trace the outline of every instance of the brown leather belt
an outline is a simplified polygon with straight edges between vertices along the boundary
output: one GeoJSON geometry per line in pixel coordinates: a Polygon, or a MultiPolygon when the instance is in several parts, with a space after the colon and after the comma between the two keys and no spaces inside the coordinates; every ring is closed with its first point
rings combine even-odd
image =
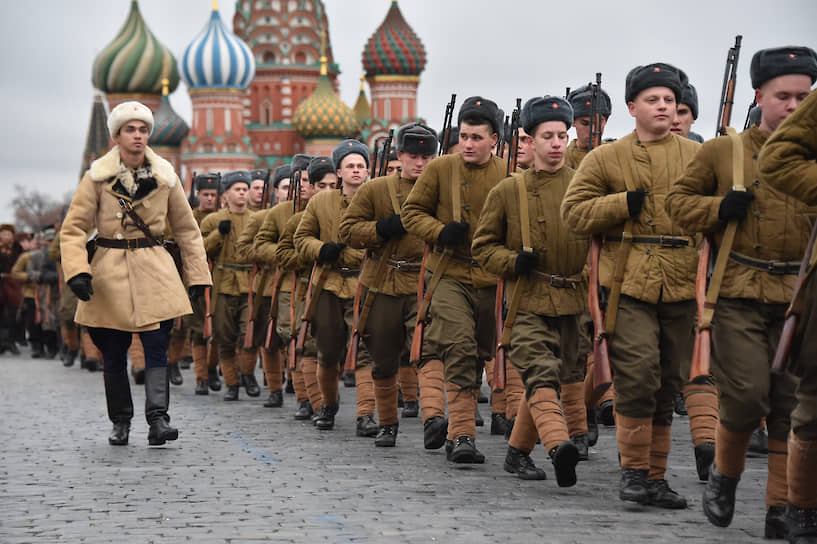
{"type": "Polygon", "coordinates": [[[534,270],[533,272],[536,277],[543,279],[552,287],[557,288],[568,288],[575,289],[581,284],[583,280],[581,277],[573,276],[553,275],[534,270]]]}
{"type": "MultiPolygon", "coordinates": [[[[651,244],[655,244],[667,248],[694,247],[694,243],[689,236],[663,235],[638,235],[631,238],[632,243],[651,244]]],[[[605,235],[605,241],[622,242],[622,235],[605,235]]]]}
{"type": "MultiPolygon", "coordinates": [[[[450,256],[451,259],[460,262],[468,264],[473,267],[479,267],[479,263],[475,260],[469,257],[460,256],[452,253],[450,256]]],[[[442,255],[444,250],[440,248],[436,247],[434,249],[434,253],[438,255],[442,255]]]]}
{"type": "Polygon", "coordinates": [[[215,266],[219,269],[227,269],[239,271],[252,271],[253,265],[246,264],[222,263],[215,266]]]}
{"type": "Polygon", "coordinates": [[[153,247],[159,245],[152,239],[144,237],[145,238],[129,239],[113,239],[97,237],[95,240],[96,245],[100,247],[119,249],[128,249],[132,250],[153,247]]]}
{"type": "Polygon", "coordinates": [[[759,270],[767,272],[773,275],[789,275],[798,274],[801,263],[800,261],[791,261],[765,260],[757,259],[732,251],[728,254],[730,259],[740,264],[759,270]]]}
{"type": "Polygon", "coordinates": [[[340,268],[333,269],[341,275],[341,276],[346,277],[358,276],[361,270],[345,267],[338,267],[340,268]]]}
{"type": "Polygon", "coordinates": [[[418,262],[413,262],[401,260],[388,260],[387,265],[400,271],[409,272],[419,272],[422,267],[422,263],[418,262]]]}

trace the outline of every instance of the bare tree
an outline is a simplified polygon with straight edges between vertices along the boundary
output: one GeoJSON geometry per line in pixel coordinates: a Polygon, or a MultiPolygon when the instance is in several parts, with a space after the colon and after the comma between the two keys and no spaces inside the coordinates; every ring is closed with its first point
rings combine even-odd
{"type": "Polygon", "coordinates": [[[16,225],[22,229],[37,232],[54,225],[61,221],[70,202],[70,195],[66,195],[61,199],[56,199],[49,195],[32,189],[30,190],[19,184],[14,185],[15,196],[11,201],[11,206],[14,211],[16,225]]]}

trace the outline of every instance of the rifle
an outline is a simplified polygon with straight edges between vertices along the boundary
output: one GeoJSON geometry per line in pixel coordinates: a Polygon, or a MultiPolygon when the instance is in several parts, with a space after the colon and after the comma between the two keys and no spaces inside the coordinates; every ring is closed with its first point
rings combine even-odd
{"type": "MultiPolygon", "coordinates": [[[[213,337],[213,316],[217,299],[217,289],[218,283],[215,278],[214,269],[218,272],[219,280],[221,276],[221,269],[216,268],[213,259],[208,262],[211,278],[213,278],[213,285],[205,288],[205,316],[203,328],[203,334],[206,344],[206,355],[208,363],[211,356],[213,337]]],[[[221,176],[219,172],[217,175],[218,179],[217,185],[218,189],[217,206],[221,196],[221,176]]],[[[219,260],[223,261],[224,246],[223,244],[220,253],[219,260]]]]}
{"type": "MultiPolygon", "coordinates": [[[[248,349],[253,348],[254,338],[254,329],[257,316],[257,309],[254,299],[254,285],[259,270],[258,263],[255,261],[251,272],[248,293],[248,320],[245,333],[244,347],[248,349]]],[[[270,177],[270,171],[267,170],[264,180],[261,209],[264,210],[268,209],[269,203],[268,193],[270,177]]],[[[263,298],[263,291],[266,286],[266,274],[261,282],[259,292],[263,298]]]]}
{"type": "Polygon", "coordinates": [[[802,309],[801,290],[812,268],[810,264],[812,259],[814,246],[817,241],[817,220],[813,226],[805,253],[801,261],[792,296],[792,301],[786,313],[786,317],[779,342],[776,350],[771,369],[772,374],[783,375],[786,369],[792,344],[802,309]]]}
{"type": "Polygon", "coordinates": [[[273,279],[273,286],[271,294],[269,318],[265,339],[264,346],[266,349],[270,349],[273,336],[275,333],[277,319],[278,303],[277,299],[280,288],[281,282],[283,278],[280,266],[276,266],[275,273],[273,279]]]}
{"type": "Polygon", "coordinates": [[[521,98],[516,98],[516,108],[513,110],[511,118],[511,139],[509,143],[508,158],[506,168],[506,176],[510,176],[511,172],[515,172],[517,165],[517,159],[519,132],[519,124],[522,104],[521,103],[521,98]]]}
{"type": "MultiPolygon", "coordinates": [[[[589,311],[592,317],[594,330],[593,351],[594,363],[593,378],[594,392],[599,396],[607,390],[612,383],[612,377],[609,356],[609,340],[604,328],[604,313],[601,308],[599,277],[599,262],[601,250],[603,244],[601,235],[593,235],[591,241],[588,256],[589,283],[588,298],[589,311]]],[[[601,73],[596,73],[596,83],[591,85],[591,96],[589,144],[588,151],[601,145],[601,117],[599,112],[601,96],[601,73]]]]}
{"type": "Polygon", "coordinates": [[[379,171],[373,170],[377,172],[377,177],[381,177],[387,175],[388,165],[388,156],[390,152],[392,145],[394,133],[394,129],[390,129],[387,137],[384,142],[383,147],[383,159],[380,165],[379,171]]]}
{"type": "MultiPolygon", "coordinates": [[[[422,348],[424,336],[424,331],[426,323],[425,319],[420,319],[419,312],[418,315],[412,340],[412,344],[410,350],[410,363],[416,365],[420,363],[422,358],[422,348]]],[[[424,280],[426,265],[426,260],[431,248],[430,244],[426,244],[422,261],[418,280],[417,299],[417,305],[418,309],[422,306],[424,295],[424,280]]]]}
{"type": "Polygon", "coordinates": [[[756,99],[753,98],[753,99],[747,111],[747,112],[744,124],[744,130],[746,130],[750,128],[750,124],[751,114],[752,111],[757,105],[756,99]]]}
{"type": "Polygon", "coordinates": [[[567,100],[570,94],[571,88],[572,87],[568,87],[570,86],[566,87],[565,96],[564,95],[565,100],[567,100]]]}
{"type": "MultiPolygon", "coordinates": [[[[690,370],[690,381],[696,383],[706,380],[710,374],[711,352],[711,335],[710,328],[723,276],[737,229],[737,221],[730,221],[725,228],[721,246],[717,253],[714,264],[710,272],[713,251],[715,245],[710,235],[706,236],[700,250],[696,281],[696,301],[698,312],[696,335],[690,370]]],[[[716,135],[730,135],[733,139],[733,172],[743,174],[743,148],[734,131],[729,127],[734,101],[738,59],[742,36],[738,35],[735,39],[735,45],[728,51],[724,76],[716,135]]],[[[745,191],[742,180],[735,177],[733,189],[745,191]]]]}
{"type": "Polygon", "coordinates": [[[505,364],[507,347],[503,345],[502,338],[504,323],[504,304],[505,282],[501,277],[497,277],[497,289],[496,293],[494,314],[496,323],[496,336],[499,340],[496,351],[493,380],[494,384],[493,388],[494,392],[500,392],[504,390],[506,381],[505,364]]]}
{"type": "Polygon", "coordinates": [[[498,141],[496,146],[497,152],[496,154],[498,158],[504,158],[506,141],[509,128],[509,116],[505,115],[504,118],[504,122],[502,126],[502,130],[498,133],[498,141]]]}
{"type": "Polygon", "coordinates": [[[443,155],[447,154],[449,147],[449,142],[451,127],[456,100],[456,95],[455,93],[451,95],[451,101],[446,105],[443,126],[443,136],[440,141],[440,146],[439,155],[443,155]]]}
{"type": "Polygon", "coordinates": [[[299,283],[297,271],[293,270],[292,275],[292,288],[289,311],[290,315],[290,339],[288,345],[288,365],[289,369],[294,371],[297,366],[297,359],[296,346],[297,342],[296,315],[296,305],[300,298],[297,294],[301,291],[299,283]]]}
{"type": "Polygon", "coordinates": [[[327,264],[319,265],[315,262],[307,289],[306,300],[306,307],[302,318],[295,348],[296,354],[301,355],[303,351],[306,339],[307,330],[315,312],[320,293],[327,279],[331,265],[327,264]]]}
{"type": "MultiPolygon", "coordinates": [[[[357,360],[360,336],[365,325],[365,318],[361,324],[361,317],[364,315],[360,305],[363,286],[359,280],[358,282],[353,304],[353,330],[347,351],[347,355],[344,365],[344,373],[355,373],[357,360]]],[[[370,255],[367,250],[366,255],[360,265],[362,271],[370,255]]],[[[369,294],[368,290],[364,301],[374,299],[369,294]]],[[[368,312],[371,306],[369,302],[365,317],[368,318],[368,312]]],[[[378,263],[378,267],[383,258],[378,263]]]]}
{"type": "MultiPolygon", "coordinates": [[[[372,172],[374,173],[378,172],[379,160],[380,153],[379,148],[379,138],[374,140],[374,154],[372,162],[372,172]]],[[[384,160],[385,162],[385,157],[384,160]]]]}

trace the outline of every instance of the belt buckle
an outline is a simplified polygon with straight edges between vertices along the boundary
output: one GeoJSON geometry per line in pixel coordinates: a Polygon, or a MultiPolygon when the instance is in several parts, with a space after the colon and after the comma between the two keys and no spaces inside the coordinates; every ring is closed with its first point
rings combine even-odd
{"type": "Polygon", "coordinates": [[[783,262],[771,261],[767,265],[767,270],[769,274],[776,275],[785,275],[787,266],[783,262]]]}
{"type": "Polygon", "coordinates": [[[403,260],[397,260],[399,261],[395,261],[395,268],[398,270],[400,270],[406,266],[407,261],[403,260]]]}
{"type": "Polygon", "coordinates": [[[550,275],[549,285],[552,287],[561,288],[565,288],[565,279],[563,276],[555,275],[550,275]]]}
{"type": "Polygon", "coordinates": [[[131,251],[137,249],[138,247],[138,240],[136,239],[126,239],[126,249],[131,251]]]}
{"type": "Polygon", "coordinates": [[[673,236],[660,234],[659,237],[659,246],[662,247],[672,248],[679,247],[683,245],[683,241],[673,236]]]}

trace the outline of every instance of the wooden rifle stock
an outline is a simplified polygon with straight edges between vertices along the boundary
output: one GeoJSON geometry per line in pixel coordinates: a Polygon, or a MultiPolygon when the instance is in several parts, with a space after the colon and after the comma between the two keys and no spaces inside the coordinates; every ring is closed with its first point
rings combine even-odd
{"type": "MultiPolygon", "coordinates": [[[[418,315],[412,340],[410,352],[410,363],[415,365],[419,364],[422,358],[422,348],[424,336],[425,321],[420,319],[418,315]]],[[[418,278],[417,303],[418,312],[422,304],[424,295],[424,278],[426,266],[426,262],[431,246],[426,244],[418,278]]]]}
{"type": "Polygon", "coordinates": [[[494,385],[493,390],[497,392],[504,390],[506,383],[505,363],[506,361],[506,347],[502,341],[504,322],[504,303],[505,283],[502,278],[498,278],[495,302],[495,314],[497,344],[494,369],[493,381],[494,385]]]}
{"type": "Polygon", "coordinates": [[[593,322],[594,332],[593,350],[594,356],[593,383],[595,395],[600,396],[612,383],[607,336],[604,331],[604,316],[600,306],[599,291],[599,261],[602,244],[600,235],[594,235],[591,239],[590,249],[588,257],[589,279],[589,287],[588,304],[593,322]]]}
{"type": "MultiPolygon", "coordinates": [[[[349,373],[354,373],[356,367],[360,337],[359,325],[360,315],[360,303],[363,286],[359,279],[353,303],[353,329],[348,348],[346,359],[344,365],[344,372],[349,373]]],[[[360,265],[360,269],[363,270],[366,258],[360,265]]]]}
{"type": "Polygon", "coordinates": [[[817,220],[813,225],[805,253],[801,261],[792,296],[792,301],[788,309],[780,339],[776,350],[771,369],[773,374],[778,375],[785,373],[794,337],[802,308],[802,303],[800,299],[800,292],[809,274],[814,245],[817,241],[817,220]]]}
{"type": "Polygon", "coordinates": [[[326,280],[331,264],[319,265],[314,263],[306,296],[306,306],[298,334],[296,345],[296,354],[302,354],[309,325],[314,315],[318,299],[326,280]]]}
{"type": "Polygon", "coordinates": [[[297,359],[296,346],[297,342],[296,335],[296,306],[299,299],[298,295],[299,285],[297,271],[292,271],[292,291],[290,299],[290,305],[289,309],[290,315],[290,339],[288,345],[288,366],[290,370],[295,370],[297,366],[297,359]]]}
{"type": "Polygon", "coordinates": [[[275,332],[277,322],[278,300],[278,296],[280,289],[281,282],[283,278],[282,272],[280,266],[276,266],[275,273],[273,279],[273,287],[271,293],[269,319],[265,339],[264,346],[266,349],[270,349],[272,339],[275,332]]]}
{"type": "Polygon", "coordinates": [[[710,374],[711,332],[708,327],[702,327],[707,291],[707,281],[711,256],[711,242],[709,237],[705,237],[700,248],[696,280],[696,287],[697,319],[698,323],[694,345],[689,380],[696,383],[702,379],[707,378],[710,374]]]}
{"type": "Polygon", "coordinates": [[[254,303],[255,295],[253,288],[257,274],[258,268],[257,264],[254,264],[251,272],[248,295],[248,321],[246,327],[244,342],[244,347],[248,349],[253,347],[254,330],[255,318],[254,319],[255,311],[254,303]]]}

